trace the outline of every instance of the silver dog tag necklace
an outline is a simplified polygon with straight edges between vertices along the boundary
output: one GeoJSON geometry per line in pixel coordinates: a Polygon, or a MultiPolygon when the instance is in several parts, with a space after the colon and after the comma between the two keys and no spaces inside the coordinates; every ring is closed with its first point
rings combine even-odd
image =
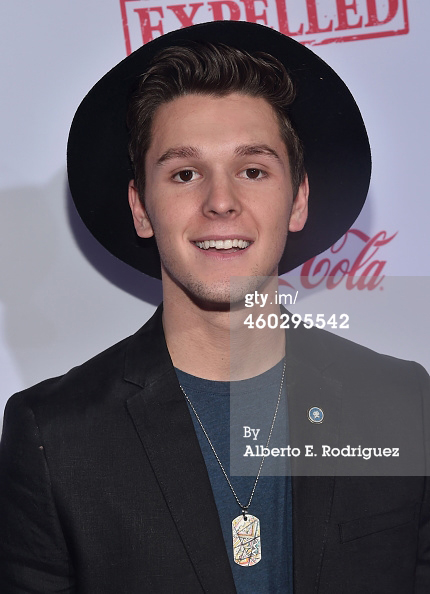
{"type": "MultiPolygon", "coordinates": [[[[190,400],[183,387],[180,386],[183,393],[188,403],[193,411],[202,430],[211,448],[236,501],[241,510],[241,515],[233,519],[232,524],[233,554],[234,561],[239,565],[249,567],[258,563],[261,559],[262,549],[261,545],[260,524],[260,520],[255,516],[248,513],[264,463],[265,456],[262,457],[258,472],[247,504],[243,505],[239,499],[203,424],[196,410],[190,400]]],[[[284,361],[282,374],[277,402],[267,441],[265,447],[268,448],[272,434],[280,403],[285,375],[286,365],[286,361],[284,361]]]]}

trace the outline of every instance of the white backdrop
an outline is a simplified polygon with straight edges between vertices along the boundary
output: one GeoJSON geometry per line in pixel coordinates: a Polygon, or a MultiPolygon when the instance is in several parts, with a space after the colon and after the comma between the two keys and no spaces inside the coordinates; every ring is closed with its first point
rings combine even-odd
{"type": "MultiPolygon", "coordinates": [[[[160,283],[141,275],[104,252],[89,235],[74,211],[68,191],[65,166],[65,151],[70,122],[79,103],[91,86],[126,54],[127,40],[134,50],[142,41],[141,24],[147,16],[146,27],[179,28],[177,1],[105,0],[37,0],[2,3],[0,25],[1,62],[0,159],[0,409],[10,394],[50,376],[61,374],[136,330],[147,319],[161,299],[160,283]]],[[[367,244],[366,263],[355,273],[361,275],[370,263],[386,277],[375,290],[346,289],[346,276],[334,290],[326,290],[326,277],[314,290],[305,289],[298,277],[291,281],[299,291],[299,311],[339,313],[348,308],[352,325],[345,336],[402,358],[413,358],[430,368],[428,300],[430,296],[429,230],[430,210],[428,184],[430,126],[428,112],[430,101],[428,30],[430,23],[430,2],[413,0],[358,0],[344,3],[346,18],[338,13],[335,0],[239,0],[234,3],[204,2],[193,20],[210,20],[221,11],[225,19],[263,14],[269,26],[284,27],[286,13],[291,33],[302,29],[301,42],[317,41],[313,49],[339,73],[353,92],[367,125],[373,154],[373,174],[368,203],[354,226],[361,234],[350,236],[338,253],[328,252],[326,268],[345,258],[352,264],[367,244]],[[392,12],[394,17],[384,25],[367,27],[371,6],[376,6],[380,22],[392,12]],[[319,28],[333,31],[312,34],[312,10],[317,11],[319,28]],[[351,28],[335,31],[343,17],[351,28]],[[346,35],[357,39],[323,43],[346,35]],[[377,33],[384,35],[373,38],[362,37],[377,33]]],[[[184,15],[191,15],[192,7],[187,4],[184,15]]]]}

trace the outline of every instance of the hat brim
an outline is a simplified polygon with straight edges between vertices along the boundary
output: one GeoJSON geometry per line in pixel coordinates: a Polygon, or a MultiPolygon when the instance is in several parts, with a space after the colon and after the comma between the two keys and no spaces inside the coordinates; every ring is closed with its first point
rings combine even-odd
{"type": "Polygon", "coordinates": [[[72,123],[68,144],[68,174],[71,193],[82,220],[98,241],[113,254],[133,267],[153,277],[161,278],[160,258],[154,239],[139,240],[135,232],[127,197],[129,180],[134,177],[128,153],[128,134],[126,119],[128,102],[140,76],[148,67],[154,56],[164,48],[194,40],[224,43],[250,52],[265,51],[282,62],[291,76],[296,88],[296,98],[287,112],[304,146],[305,164],[310,187],[308,220],[302,231],[289,234],[285,250],[279,265],[279,274],[290,271],[333,245],[352,225],[361,211],[366,198],[370,181],[371,163],[369,142],[361,114],[348,88],[334,71],[308,48],[272,29],[252,23],[236,21],[219,21],[194,26],[166,34],[139,48],[106,74],[92,89],[79,106],[72,123]]]}

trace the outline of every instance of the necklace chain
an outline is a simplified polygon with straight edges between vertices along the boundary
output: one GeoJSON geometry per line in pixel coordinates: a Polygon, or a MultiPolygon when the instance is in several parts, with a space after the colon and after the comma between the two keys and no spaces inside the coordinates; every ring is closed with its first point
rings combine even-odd
{"type": "MultiPolygon", "coordinates": [[[[259,468],[247,505],[243,506],[240,501],[225,470],[204,426],[196,410],[191,402],[182,385],[179,385],[188,403],[193,411],[202,430],[211,448],[236,501],[240,507],[244,516],[251,504],[266,456],[263,455],[259,468]]],[[[284,361],[283,369],[277,401],[274,414],[269,433],[265,448],[267,449],[269,445],[279,408],[285,375],[286,365],[286,361],[284,361]]]]}

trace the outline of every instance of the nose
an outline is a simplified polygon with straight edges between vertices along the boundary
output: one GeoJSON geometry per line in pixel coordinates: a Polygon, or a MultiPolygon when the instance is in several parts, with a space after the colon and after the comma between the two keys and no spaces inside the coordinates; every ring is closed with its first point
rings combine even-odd
{"type": "Polygon", "coordinates": [[[234,180],[229,179],[229,175],[217,175],[208,180],[205,197],[203,204],[203,211],[206,216],[214,218],[221,217],[235,217],[242,211],[242,205],[238,193],[238,189],[234,187],[234,180]]]}

